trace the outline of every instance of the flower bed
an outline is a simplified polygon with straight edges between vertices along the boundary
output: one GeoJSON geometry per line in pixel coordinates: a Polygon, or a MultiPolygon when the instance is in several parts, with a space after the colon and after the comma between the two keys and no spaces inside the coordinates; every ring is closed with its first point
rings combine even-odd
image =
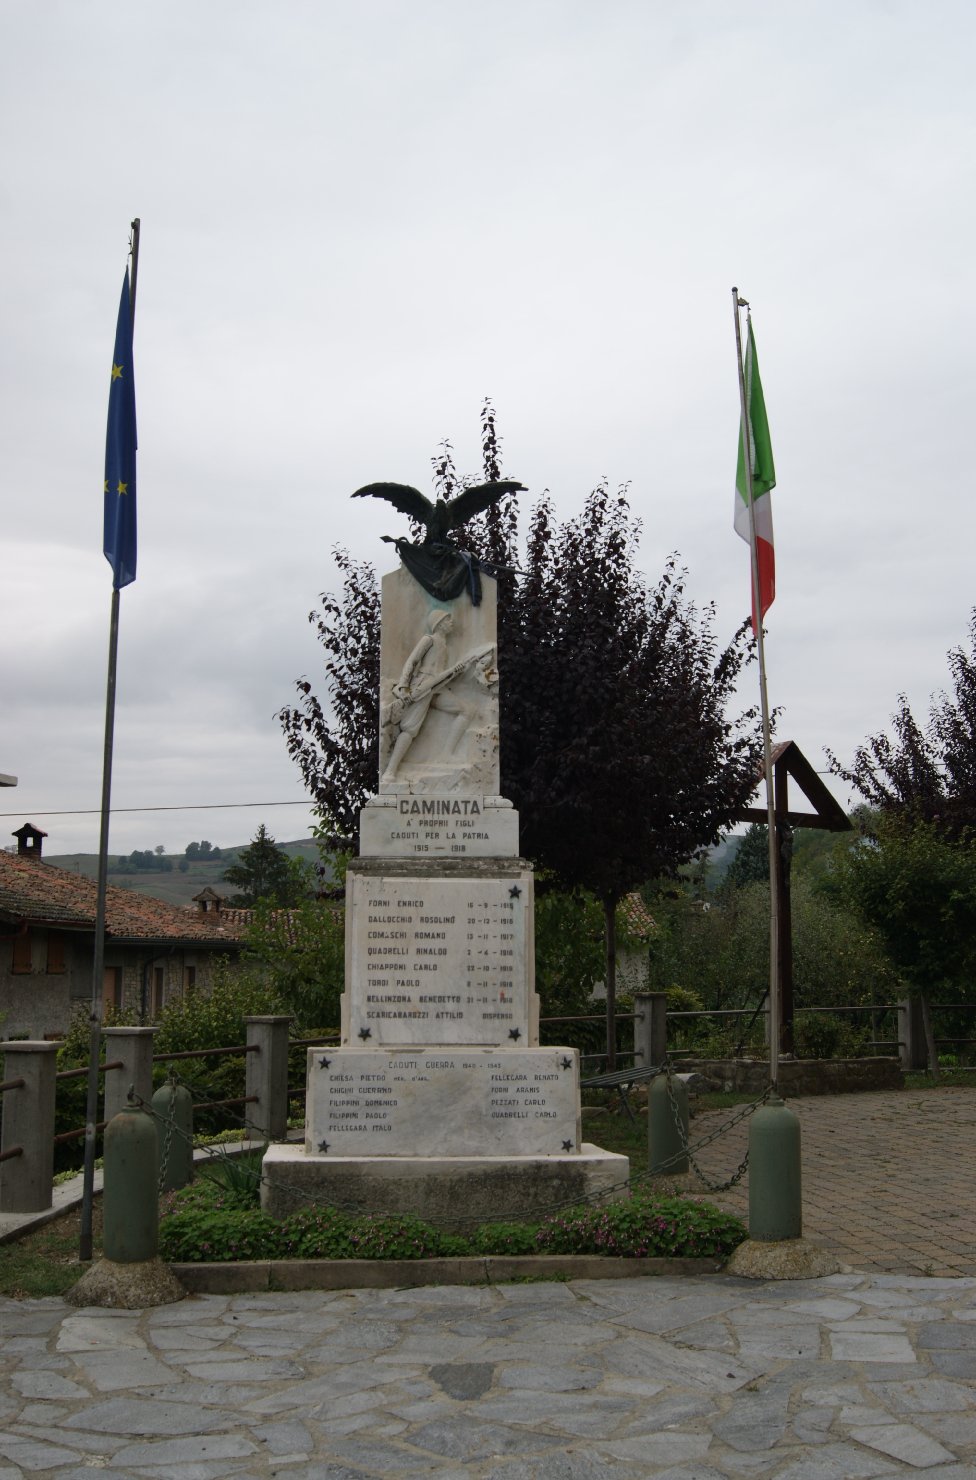
{"type": "Polygon", "coordinates": [[[281,1219],[274,1219],[257,1208],[254,1190],[220,1184],[206,1176],[182,1192],[170,1196],[160,1222],[160,1255],[171,1263],[204,1263],[301,1259],[358,1260],[423,1259],[472,1256],[583,1255],[635,1258],[725,1258],[747,1236],[742,1222],[704,1202],[678,1197],[663,1197],[638,1189],[621,1202],[562,1209],[536,1224],[486,1223],[465,1234],[445,1233],[418,1218],[402,1215],[362,1216],[323,1206],[310,1206],[281,1219]]]}

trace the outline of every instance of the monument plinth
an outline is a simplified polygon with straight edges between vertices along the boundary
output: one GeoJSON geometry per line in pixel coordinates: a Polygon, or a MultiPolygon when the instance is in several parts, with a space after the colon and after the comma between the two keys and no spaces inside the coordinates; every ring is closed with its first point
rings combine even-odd
{"type": "Polygon", "coordinates": [[[461,594],[442,600],[439,567],[427,582],[429,548],[397,542],[408,569],[387,574],[382,583],[379,786],[361,813],[360,855],[347,869],[346,965],[339,1048],[309,1050],[305,1146],[271,1146],[264,1159],[263,1207],[279,1215],[311,1198],[365,1211],[413,1212],[449,1227],[480,1217],[533,1218],[555,1205],[595,1194],[621,1195],[629,1177],[628,1159],[580,1143],[579,1053],[570,1047],[539,1047],[538,1000],[534,988],[533,867],[518,855],[518,813],[500,794],[496,583],[475,567],[466,586],[464,556],[447,554],[452,582],[463,581],[461,594]]]}

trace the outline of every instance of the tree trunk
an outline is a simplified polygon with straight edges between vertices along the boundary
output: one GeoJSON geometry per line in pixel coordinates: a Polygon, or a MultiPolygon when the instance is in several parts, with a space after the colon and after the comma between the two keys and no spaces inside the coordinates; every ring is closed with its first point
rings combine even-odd
{"type": "Polygon", "coordinates": [[[939,1073],[938,1052],[934,1037],[928,996],[922,993],[920,1001],[923,1027],[927,1052],[929,1071],[933,1078],[937,1078],[939,1073]]]}
{"type": "Polygon", "coordinates": [[[606,962],[606,982],[607,1072],[614,1072],[616,1068],[616,900],[604,899],[606,962]]]}

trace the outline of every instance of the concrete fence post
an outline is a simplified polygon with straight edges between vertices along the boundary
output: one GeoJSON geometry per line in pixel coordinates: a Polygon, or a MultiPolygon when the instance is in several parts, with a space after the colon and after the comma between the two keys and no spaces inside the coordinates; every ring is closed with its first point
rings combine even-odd
{"type": "Polygon", "coordinates": [[[6,1152],[20,1146],[22,1153],[0,1163],[0,1211],[11,1213],[42,1212],[52,1207],[55,1112],[55,1082],[57,1042],[24,1040],[4,1043],[4,1080],[23,1078],[24,1086],[4,1092],[2,1133],[0,1151],[6,1152]]]}
{"type": "Polygon", "coordinates": [[[104,1077],[104,1121],[109,1122],[128,1105],[128,1092],[131,1085],[138,1100],[148,1106],[152,1097],[152,1061],[153,1041],[156,1030],[153,1026],[143,1027],[128,1026],[102,1028],[102,1035],[105,1041],[105,1062],[122,1060],[124,1068],[107,1072],[104,1077]]]}
{"type": "Polygon", "coordinates": [[[635,1013],[639,1014],[634,1025],[634,1048],[641,1068],[655,1067],[663,1063],[667,1053],[666,996],[664,992],[642,992],[635,995],[635,1013]]]}
{"type": "Polygon", "coordinates": [[[249,1133],[253,1138],[269,1141],[284,1139],[287,1129],[288,1031],[292,1018],[288,1016],[254,1016],[245,1018],[247,1044],[256,1046],[257,1051],[246,1054],[246,1096],[256,1096],[255,1102],[245,1105],[245,1116],[249,1133]]]}
{"type": "Polygon", "coordinates": [[[902,1069],[906,1071],[925,1070],[929,1064],[920,1001],[916,996],[899,1000],[897,1017],[898,1025],[899,1053],[902,1069]]]}

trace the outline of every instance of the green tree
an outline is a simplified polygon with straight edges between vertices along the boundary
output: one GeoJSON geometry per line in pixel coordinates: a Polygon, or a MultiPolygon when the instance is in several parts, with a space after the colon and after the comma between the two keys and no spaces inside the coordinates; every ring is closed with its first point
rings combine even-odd
{"type": "Polygon", "coordinates": [[[647,586],[636,565],[639,526],[632,520],[625,495],[600,485],[589,497],[579,518],[554,528],[551,507],[544,499],[532,515],[525,578],[516,607],[519,624],[499,662],[512,701],[502,715],[503,778],[522,818],[524,850],[569,889],[586,888],[599,900],[604,912],[608,1062],[614,1067],[613,1024],[616,1008],[616,913],[622,897],[651,877],[673,872],[731,825],[755,784],[760,739],[754,710],[730,718],[728,711],[748,648],[743,629],[721,650],[713,634],[711,608],[700,614],[686,596],[684,575],[670,559],[655,586],[647,586]]]}
{"type": "Polygon", "coordinates": [[[937,822],[924,822],[908,816],[880,815],[845,858],[838,871],[834,890],[853,902],[866,920],[875,926],[885,940],[890,957],[901,978],[921,1000],[930,1069],[934,1075],[938,1070],[938,1058],[931,1021],[930,1003],[934,998],[945,1002],[964,999],[976,967],[976,845],[967,832],[950,842],[937,822]]]}
{"type": "Polygon", "coordinates": [[[898,708],[892,718],[894,738],[881,731],[856,749],[852,763],[845,768],[831,752],[827,752],[832,771],[853,786],[869,806],[885,814],[910,815],[933,825],[943,835],[951,838],[976,827],[976,607],[970,615],[968,651],[960,646],[947,654],[953,690],[951,696],[944,692],[933,698],[926,723],[917,721],[904,694],[899,696],[898,708]]]}
{"type": "Polygon", "coordinates": [[[754,822],[740,840],[733,858],[726,872],[725,879],[727,885],[740,887],[757,882],[769,881],[769,858],[768,825],[754,822]]]}
{"type": "Polygon", "coordinates": [[[292,906],[309,893],[309,882],[304,869],[291,860],[276,844],[262,823],[250,844],[240,851],[237,863],[228,867],[222,875],[225,881],[237,887],[238,891],[229,901],[231,905],[245,907],[254,906],[260,900],[279,906],[292,906]]]}
{"type": "MultiPolygon", "coordinates": [[[[756,882],[739,887],[726,886],[707,908],[676,889],[659,893],[652,906],[658,928],[650,949],[652,978],[658,989],[696,992],[707,1009],[743,1009],[757,1006],[766,991],[769,973],[769,884],[756,882]]],[[[865,921],[843,889],[832,888],[830,894],[802,874],[793,881],[792,898],[794,991],[798,1008],[880,1004],[897,995],[901,982],[889,956],[883,932],[865,921]]],[[[726,1033],[726,1051],[738,1042],[744,1020],[726,1033]]],[[[843,1047],[842,1020],[832,1023],[837,1047],[843,1047]]],[[[798,1051],[802,1052],[804,1016],[798,1017],[798,1051]]]]}
{"type": "Polygon", "coordinates": [[[320,610],[312,610],[308,617],[324,650],[327,700],[323,705],[306,676],[296,681],[300,702],[282,709],[278,715],[289,754],[300,768],[304,784],[317,805],[334,848],[353,850],[357,849],[359,813],[378,783],[380,648],[380,596],[374,567],[367,562],[357,563],[339,547],[332,552],[342,578],[341,596],[322,593],[320,610]]]}
{"type": "Polygon", "coordinates": [[[602,980],[605,969],[603,937],[603,915],[599,903],[593,896],[580,892],[573,894],[547,886],[545,877],[539,879],[535,911],[535,963],[536,987],[544,1016],[559,1016],[590,1012],[590,1000],[595,985],[602,980]]]}
{"type": "Polygon", "coordinates": [[[185,857],[192,861],[216,859],[221,858],[221,850],[215,847],[207,840],[189,842],[185,849],[185,857]]]}
{"type": "Polygon", "coordinates": [[[285,911],[261,900],[246,936],[245,962],[256,967],[269,989],[294,1017],[297,1030],[332,1030],[339,1026],[340,997],[344,986],[344,914],[337,902],[327,899],[303,900],[285,911]]]}

